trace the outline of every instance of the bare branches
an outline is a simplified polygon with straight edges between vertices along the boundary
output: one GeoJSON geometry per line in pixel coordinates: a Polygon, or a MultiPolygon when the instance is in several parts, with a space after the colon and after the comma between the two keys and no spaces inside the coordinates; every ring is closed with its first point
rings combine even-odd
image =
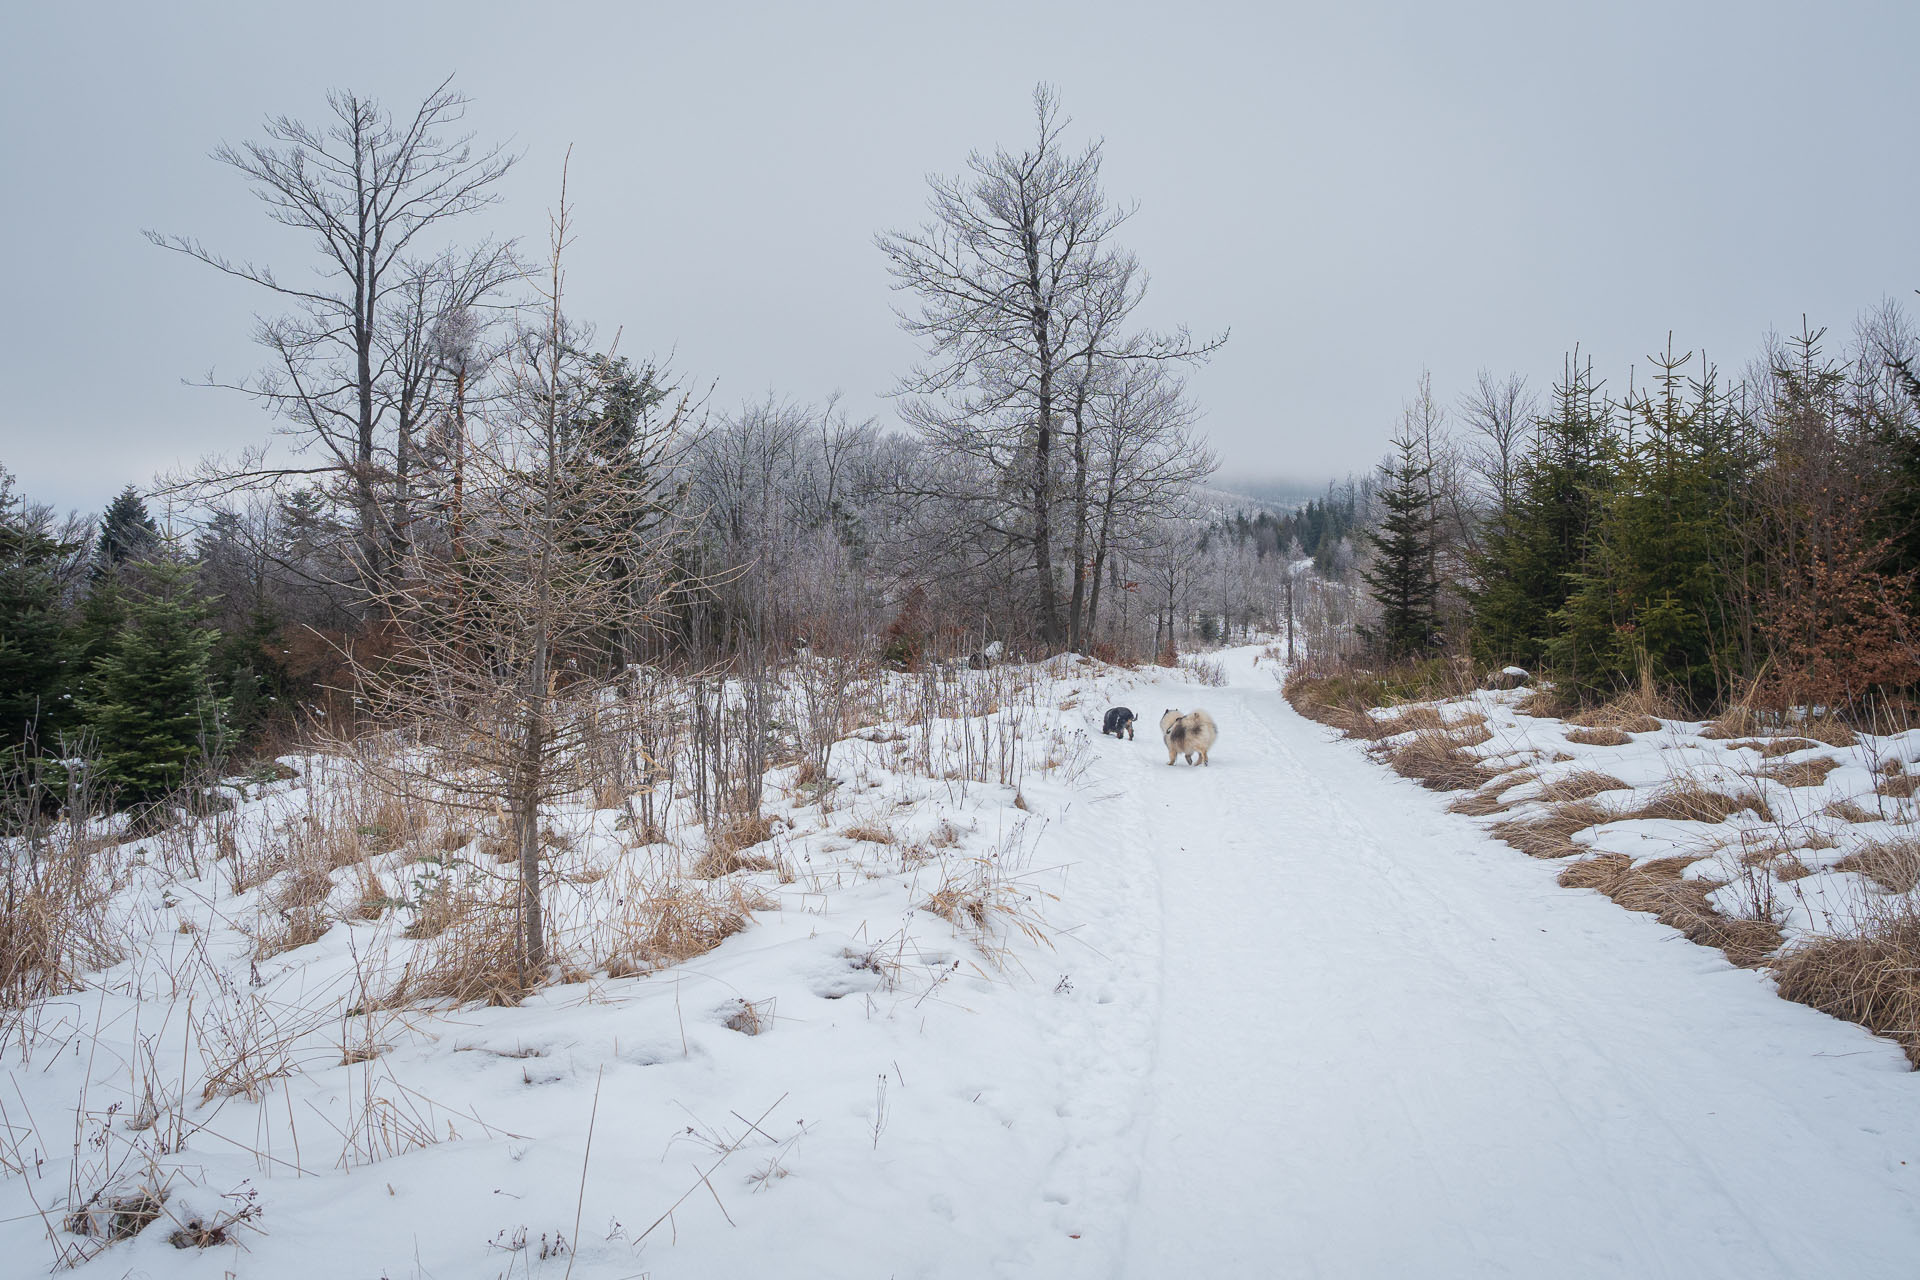
{"type": "Polygon", "coordinates": [[[498,184],[516,160],[500,146],[475,149],[472,133],[453,133],[470,103],[447,80],[422,100],[409,117],[396,119],[376,101],[348,90],[328,93],[331,121],[318,128],[283,115],[266,120],[263,139],[217,146],[212,157],[245,179],[270,220],[305,234],[315,255],[312,284],[287,283],[270,265],[225,257],[191,236],[145,233],[150,241],[273,294],[291,310],[261,322],[255,338],[270,354],[269,367],[247,383],[227,384],[251,394],[283,421],[298,450],[318,448],[357,524],[358,574],[373,583],[388,571],[414,517],[412,491],[422,460],[418,437],[425,423],[445,409],[439,395],[443,367],[429,356],[427,337],[445,315],[483,306],[523,274],[511,245],[490,242],[462,251],[426,243],[444,223],[492,205],[498,184]]]}
{"type": "Polygon", "coordinates": [[[898,393],[912,398],[905,412],[941,457],[964,459],[963,473],[979,467],[986,523],[1008,529],[1023,544],[1036,583],[1043,643],[1080,642],[1084,619],[1084,547],[1087,530],[1085,416],[1094,378],[1107,366],[1204,359],[1225,337],[1195,344],[1185,329],[1166,334],[1129,332],[1126,322],[1145,294],[1146,278],[1134,256],[1110,242],[1134,209],[1110,205],[1100,182],[1102,146],[1098,139],[1073,152],[1064,146],[1065,119],[1053,89],[1041,84],[1033,95],[1035,133],[1026,149],[971,153],[959,177],[930,176],[929,219],[919,229],[878,235],[897,291],[912,299],[895,307],[901,326],[924,342],[928,359],[900,379],[898,393]],[[1076,579],[1063,624],[1054,581],[1056,537],[1072,545],[1076,579]],[[1068,531],[1060,531],[1055,510],[1063,481],[1070,501],[1068,531]]]}

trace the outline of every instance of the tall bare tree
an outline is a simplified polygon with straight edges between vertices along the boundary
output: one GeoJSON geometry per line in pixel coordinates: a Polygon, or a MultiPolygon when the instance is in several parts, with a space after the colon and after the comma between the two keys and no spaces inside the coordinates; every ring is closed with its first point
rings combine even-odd
{"type": "Polygon", "coordinates": [[[259,323],[255,339],[271,353],[268,369],[235,386],[271,406],[300,450],[318,450],[318,466],[267,468],[258,456],[205,477],[224,486],[294,474],[322,474],[353,515],[360,572],[377,583],[395,556],[394,506],[384,501],[396,473],[405,474],[425,367],[415,360],[419,337],[432,328],[426,305],[476,304],[519,274],[509,246],[489,245],[453,256],[434,240],[450,222],[494,203],[498,183],[515,161],[501,146],[475,149],[471,132],[448,137],[469,106],[448,78],[407,115],[396,117],[371,98],[346,89],[327,94],[332,120],[319,128],[283,115],[267,120],[263,140],[218,146],[212,156],[244,177],[273,221],[305,234],[315,252],[314,279],[296,282],[265,264],[225,257],[191,237],[146,232],[151,241],[267,291],[289,310],[259,323]]]}
{"type": "Polygon", "coordinates": [[[1519,469],[1538,409],[1537,397],[1528,389],[1525,376],[1515,373],[1499,379],[1488,369],[1481,369],[1473,386],[1459,398],[1458,411],[1467,433],[1465,461],[1487,491],[1494,517],[1503,521],[1510,516],[1518,487],[1519,469]]]}
{"type": "Polygon", "coordinates": [[[1040,638],[1051,645],[1068,639],[1055,580],[1056,496],[1061,483],[1059,433],[1084,405],[1097,361],[1195,359],[1225,339],[1196,346],[1184,329],[1169,335],[1133,334],[1124,327],[1147,287],[1135,258],[1109,242],[1133,210],[1111,206],[1099,181],[1103,146],[1097,140],[1074,152],[1064,142],[1065,119],[1052,89],[1042,84],[1033,94],[1035,135],[1025,149],[972,153],[961,177],[930,176],[932,217],[916,231],[895,231],[877,237],[898,289],[915,297],[898,311],[903,327],[925,342],[929,359],[902,378],[899,391],[912,398],[905,413],[937,449],[981,464],[983,507],[997,500],[1009,509],[1001,532],[1020,548],[1036,579],[1040,638]]]}

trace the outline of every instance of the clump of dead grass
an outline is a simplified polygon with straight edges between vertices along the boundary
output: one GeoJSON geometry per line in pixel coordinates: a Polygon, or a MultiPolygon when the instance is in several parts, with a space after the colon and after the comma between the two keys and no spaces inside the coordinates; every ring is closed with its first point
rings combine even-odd
{"type": "Polygon", "coordinates": [[[1565,736],[1569,743],[1590,746],[1619,746],[1629,744],[1633,739],[1629,734],[1621,729],[1613,727],[1575,727],[1566,731],[1565,736]]]}
{"type": "Polygon", "coordinates": [[[1613,776],[1594,770],[1581,770],[1546,782],[1540,790],[1539,798],[1555,803],[1583,800],[1605,792],[1631,789],[1628,784],[1613,776]]]}
{"type": "Polygon", "coordinates": [[[722,1024],[729,1029],[748,1036],[757,1037],[772,1027],[776,1001],[770,998],[755,1002],[739,997],[728,1006],[722,1024]]]}
{"type": "Polygon", "coordinates": [[[1790,736],[1759,739],[1739,739],[1726,742],[1727,749],[1753,749],[1766,759],[1772,759],[1799,751],[1816,748],[1822,744],[1807,738],[1790,736]]]}
{"type": "Polygon", "coordinates": [[[1790,949],[1771,963],[1779,994],[1897,1041],[1912,1064],[1920,1068],[1920,915],[1909,901],[1886,906],[1858,924],[1853,936],[1814,938],[1790,949]]]}
{"type": "Polygon", "coordinates": [[[1559,859],[1591,851],[1571,838],[1577,833],[1615,820],[1618,816],[1612,809],[1591,800],[1579,800],[1553,806],[1547,814],[1531,818],[1507,820],[1496,824],[1491,829],[1494,836],[1529,856],[1544,859],[1559,859]]]}
{"type": "Polygon", "coordinates": [[[1876,787],[1877,794],[1887,798],[1900,799],[1912,798],[1920,787],[1920,774],[1902,774],[1888,778],[1876,787]]]}
{"type": "Polygon", "coordinates": [[[898,842],[898,835],[892,828],[881,822],[869,820],[858,822],[840,832],[846,839],[892,846],[898,842]]]}
{"type": "Polygon", "coordinates": [[[733,881],[723,893],[711,885],[671,881],[647,886],[623,899],[624,912],[613,924],[609,946],[601,964],[610,977],[632,976],[671,966],[709,951],[747,926],[749,911],[768,905],[760,894],[733,881]]]}
{"type": "Polygon", "coordinates": [[[113,1243],[133,1238],[162,1215],[166,1198],[166,1189],[143,1186],[133,1190],[110,1194],[104,1190],[97,1192],[78,1207],[68,1212],[63,1223],[64,1229],[72,1234],[113,1243]]]}
{"type": "Polygon", "coordinates": [[[1467,752],[1461,739],[1444,730],[1420,729],[1406,742],[1386,752],[1386,760],[1397,773],[1417,781],[1430,790],[1473,790],[1492,780],[1498,773],[1467,752]]]}
{"type": "Polygon", "coordinates": [[[1730,795],[1695,779],[1682,777],[1665,784],[1648,800],[1629,816],[1640,819],[1656,819],[1719,823],[1742,811],[1751,811],[1764,820],[1771,821],[1773,814],[1764,797],[1749,789],[1730,795]]]}
{"type": "Polygon", "coordinates": [[[1790,788],[1802,788],[1824,784],[1828,774],[1840,767],[1842,762],[1828,755],[1793,761],[1785,761],[1765,766],[1757,771],[1760,776],[1790,788]]]}
{"type": "Polygon", "coordinates": [[[774,869],[776,862],[772,857],[747,851],[772,839],[774,831],[771,821],[763,815],[740,815],[720,824],[708,835],[708,849],[693,863],[692,874],[701,879],[716,879],[741,871],[760,871],[774,869]]]}
{"type": "Polygon", "coordinates": [[[1843,798],[1831,801],[1819,811],[1822,815],[1855,824],[1871,823],[1878,820],[1878,815],[1865,809],[1852,800],[1843,798]]]}
{"type": "MultiPolygon", "coordinates": [[[[1702,738],[1742,740],[1752,739],[1807,740],[1843,748],[1855,745],[1858,736],[1845,722],[1832,715],[1788,715],[1759,708],[1743,701],[1730,707],[1701,731],[1702,738]]],[[[1782,747],[1772,754],[1779,754],[1805,747],[1782,747]]]]}
{"type": "Polygon", "coordinates": [[[1832,865],[1837,870],[1864,874],[1888,894],[1902,894],[1912,891],[1920,882],[1920,837],[1908,836],[1866,841],[1832,865]]]}
{"type": "Polygon", "coordinates": [[[517,1004],[524,995],[518,952],[519,923],[515,896],[511,890],[485,897],[463,883],[429,895],[408,935],[425,938],[425,944],[414,952],[390,990],[369,1004],[377,1008],[395,1008],[435,1000],[503,1006],[517,1004]]]}
{"type": "Polygon", "coordinates": [[[1491,816],[1512,809],[1519,801],[1508,801],[1503,798],[1508,792],[1535,779],[1537,775],[1532,770],[1515,770],[1495,777],[1478,790],[1457,798],[1449,804],[1449,811],[1470,816],[1491,816]]]}
{"type": "Polygon", "coordinates": [[[1626,703],[1616,700],[1582,712],[1568,718],[1568,723],[1579,728],[1601,730],[1609,729],[1626,734],[1658,732],[1663,726],[1660,719],[1638,708],[1636,703],[1626,703]]]}
{"type": "Polygon", "coordinates": [[[1651,914],[1693,942],[1721,949],[1734,964],[1747,968],[1758,967],[1784,940],[1778,924],[1771,920],[1735,918],[1722,914],[1711,905],[1710,894],[1727,882],[1685,877],[1686,867],[1699,860],[1698,855],[1685,854],[1636,862],[1629,856],[1621,853],[1604,853],[1570,864],[1558,878],[1563,886],[1596,889],[1627,909],[1651,914]]]}

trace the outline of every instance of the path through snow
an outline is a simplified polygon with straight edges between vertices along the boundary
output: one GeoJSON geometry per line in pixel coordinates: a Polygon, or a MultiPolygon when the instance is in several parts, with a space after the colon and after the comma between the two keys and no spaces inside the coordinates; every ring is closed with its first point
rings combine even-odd
{"type": "Polygon", "coordinates": [[[1070,1014],[1055,1034],[1067,1132],[1048,1190],[1054,1233],[1008,1271],[1036,1275],[1211,1276],[1913,1276],[1920,1251],[1920,1086],[1893,1045],[1772,995],[1766,980],[1597,895],[1557,887],[1557,865],[1527,860],[1291,710],[1250,650],[1228,655],[1229,689],[1150,683],[1125,695],[1144,721],[1139,742],[1099,738],[1090,794],[1050,833],[1041,857],[1075,860],[1064,916],[1087,916],[1062,949],[1091,947],[1070,1014]],[[1152,727],[1166,705],[1212,711],[1222,735],[1210,768],[1168,767],[1152,727]]]}

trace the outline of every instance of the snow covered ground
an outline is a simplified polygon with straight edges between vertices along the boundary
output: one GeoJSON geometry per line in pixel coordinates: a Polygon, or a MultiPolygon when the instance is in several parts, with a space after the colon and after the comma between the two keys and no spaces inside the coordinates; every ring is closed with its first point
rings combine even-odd
{"type": "MultiPolygon", "coordinates": [[[[969,720],[871,726],[835,752],[830,811],[797,788],[777,801],[769,869],[736,871],[713,888],[756,908],[750,925],[694,959],[621,978],[590,971],[519,1006],[370,1012],[352,1005],[353,976],[425,945],[397,936],[405,911],[335,925],[316,941],[253,961],[263,886],[233,894],[219,871],[137,874],[121,907],[142,947],[90,987],[37,1009],[29,1052],[10,1043],[0,1104],[0,1253],[29,1275],[85,1243],[85,1274],[248,1277],[709,1276],[1908,1276],[1920,1241],[1920,1108],[1898,1047],[1773,995],[1769,979],[1604,898],[1557,885],[1558,864],[1529,858],[1286,705],[1271,661],[1250,647],[1216,655],[1223,688],[1186,683],[1208,671],[1120,673],[1067,662],[969,720]],[[147,1181],[169,1187],[163,1215],[135,1237],[102,1248],[63,1229],[72,1205],[147,1181]],[[1209,767],[1169,766],[1153,727],[1163,709],[1199,706],[1221,729],[1209,767]],[[246,1211],[227,1244],[176,1250],[168,1235],[246,1211]],[[1138,741],[1099,737],[1100,715],[1117,701],[1141,714],[1138,741]],[[252,1062],[251,1089],[216,1087],[234,1060],[252,1062]],[[924,744],[940,767],[908,767],[924,744]]],[[[603,810],[569,815],[570,916],[587,932],[651,856],[603,810]]],[[[287,817],[310,803],[301,780],[269,786],[248,810],[287,817]]],[[[396,899],[418,867],[396,852],[380,873],[396,899]]],[[[1607,766],[1653,774],[1658,742],[1607,766]]],[[[1528,732],[1503,693],[1478,712],[1528,732]]],[[[340,872],[340,903],[365,893],[340,872]]]]}

